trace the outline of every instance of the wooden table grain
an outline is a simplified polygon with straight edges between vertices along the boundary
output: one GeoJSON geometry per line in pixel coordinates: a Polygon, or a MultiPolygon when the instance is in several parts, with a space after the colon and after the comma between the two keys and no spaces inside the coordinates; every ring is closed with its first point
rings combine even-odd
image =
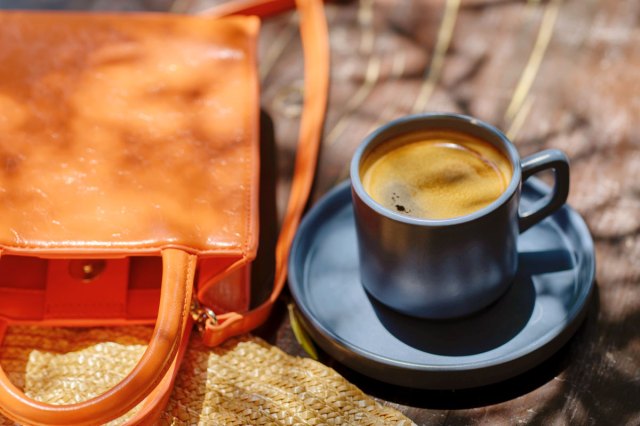
{"type": "MultiPolygon", "coordinates": [[[[565,347],[541,365],[513,379],[487,387],[461,391],[417,391],[384,384],[349,371],[326,356],[320,358],[382,403],[393,406],[421,425],[496,425],[535,424],[580,425],[640,425],[640,3],[636,0],[553,0],[547,1],[481,0],[429,0],[425,1],[363,0],[327,5],[332,56],[330,100],[313,201],[347,176],[348,160],[363,137],[379,125],[399,116],[422,111],[450,111],[468,114],[497,125],[511,137],[523,156],[545,148],[560,148],[570,156],[572,176],[569,202],[585,219],[596,243],[596,292],[583,325],[565,347]]],[[[300,44],[293,14],[265,21],[261,42],[263,106],[274,122],[278,154],[278,207],[281,212],[286,198],[300,110],[302,69],[300,44]]],[[[261,335],[291,354],[306,356],[293,337],[283,303],[261,335]]]]}
{"type": "MultiPolygon", "coordinates": [[[[381,124],[400,116],[421,111],[450,111],[469,114],[498,126],[512,138],[523,156],[549,147],[563,149],[571,159],[570,205],[585,218],[596,243],[597,289],[584,323],[567,345],[544,363],[509,381],[471,390],[419,391],[396,387],[363,377],[321,354],[321,359],[377,400],[399,410],[420,425],[505,425],[528,424],[578,425],[640,425],[640,3],[636,0],[364,0],[327,4],[332,60],[330,98],[322,148],[311,204],[334,185],[347,177],[348,160],[363,137],[381,124]]],[[[260,42],[262,106],[274,124],[275,142],[271,153],[265,145],[263,159],[273,168],[278,197],[264,200],[264,209],[283,212],[290,181],[302,98],[302,56],[294,12],[264,21],[260,42]]],[[[0,7],[14,6],[165,10],[192,13],[213,5],[212,0],[67,1],[60,0],[13,2],[0,0],[0,7]]],[[[286,293],[269,321],[257,334],[291,354],[306,356],[291,332],[286,306],[290,299],[286,293]]],[[[275,235],[275,223],[262,228],[266,241],[275,235]]],[[[268,262],[262,262],[260,274],[268,277],[268,262]]]]}

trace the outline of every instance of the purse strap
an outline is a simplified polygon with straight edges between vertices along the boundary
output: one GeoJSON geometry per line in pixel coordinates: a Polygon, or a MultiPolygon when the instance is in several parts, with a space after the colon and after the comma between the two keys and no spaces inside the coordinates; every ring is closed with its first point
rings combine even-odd
{"type": "Polygon", "coordinates": [[[329,86],[329,51],[327,26],[322,1],[316,0],[240,0],[221,5],[203,13],[219,17],[237,14],[254,15],[265,17],[284,11],[296,6],[300,16],[300,31],[304,55],[305,78],[304,87],[304,102],[299,133],[299,139],[289,199],[276,247],[276,261],[274,285],[271,293],[267,300],[257,307],[245,313],[232,312],[219,315],[215,324],[209,321],[203,332],[203,340],[206,345],[215,346],[230,338],[250,331],[263,323],[269,315],[285,284],[289,251],[312,187],[321,139],[329,86]]]}
{"type": "MultiPolygon", "coordinates": [[[[137,365],[121,382],[101,395],[78,403],[67,405],[56,405],[39,402],[28,397],[11,382],[0,366],[0,413],[24,424],[73,425],[101,424],[126,413],[155,390],[175,363],[179,348],[183,342],[186,329],[190,324],[190,308],[196,263],[197,257],[178,249],[166,249],[162,251],[163,271],[158,318],[148,346],[137,365]]],[[[6,328],[6,321],[0,321],[0,338],[6,328]]]]}

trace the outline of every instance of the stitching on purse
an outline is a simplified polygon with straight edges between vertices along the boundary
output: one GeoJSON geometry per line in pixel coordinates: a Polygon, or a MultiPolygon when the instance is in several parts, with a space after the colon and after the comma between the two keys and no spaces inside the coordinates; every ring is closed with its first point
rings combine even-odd
{"type": "MultiPolygon", "coordinates": [[[[245,145],[245,155],[252,160],[245,163],[245,182],[249,182],[247,186],[250,190],[246,191],[245,202],[245,238],[243,250],[243,257],[247,257],[250,242],[252,238],[251,233],[251,225],[252,221],[251,208],[251,200],[253,199],[254,191],[259,191],[259,175],[258,178],[258,188],[255,188],[253,176],[252,172],[255,167],[256,157],[254,150],[256,150],[255,143],[257,137],[258,143],[258,150],[259,152],[260,133],[256,134],[255,120],[256,120],[255,112],[252,113],[252,123],[244,123],[251,125],[246,127],[252,128],[251,137],[251,143],[245,145]]],[[[257,83],[257,65],[256,54],[257,34],[251,34],[251,42],[250,48],[252,53],[251,58],[252,63],[251,74],[253,78],[254,91],[253,96],[259,109],[260,100],[259,91],[259,86],[257,83]]],[[[261,124],[258,120],[258,126],[261,124]]]]}
{"type": "Polygon", "coordinates": [[[94,319],[111,318],[115,315],[121,316],[122,315],[126,316],[126,304],[116,302],[112,303],[98,302],[96,303],[48,303],[45,308],[45,314],[50,315],[56,319],[94,319]],[[107,312],[102,315],[97,315],[92,311],[96,309],[106,309],[113,312],[107,312]],[[61,309],[64,310],[72,310],[75,312],[62,314],[57,311],[61,309]]]}
{"type": "Polygon", "coordinates": [[[50,307],[85,307],[83,306],[90,307],[114,307],[116,306],[122,307],[126,306],[122,303],[114,302],[116,303],[107,303],[101,302],[103,303],[97,302],[99,303],[51,303],[47,305],[50,307]]]}
{"type": "MultiPolygon", "coordinates": [[[[93,249],[93,248],[102,249],[124,250],[147,249],[164,249],[175,246],[169,246],[150,244],[137,245],[133,247],[121,247],[116,245],[115,248],[113,243],[102,245],[92,245],[88,246],[82,245],[77,246],[72,244],[70,245],[59,244],[43,245],[31,243],[13,243],[11,244],[5,244],[6,247],[31,248],[39,248],[44,250],[48,249],[65,248],[76,248],[76,247],[84,249],[88,248],[93,249]]],[[[244,244],[231,244],[224,247],[224,249],[231,248],[235,248],[242,249],[244,244]]],[[[197,250],[202,252],[213,251],[215,250],[197,250]]]]}
{"type": "MultiPolygon", "coordinates": [[[[247,161],[245,167],[245,182],[248,181],[249,183],[247,187],[252,189],[246,191],[245,200],[245,204],[244,208],[245,212],[245,235],[244,242],[242,250],[242,256],[245,257],[249,247],[251,223],[251,199],[252,193],[255,189],[252,184],[251,173],[251,169],[250,165],[254,163],[252,156],[251,148],[251,144],[246,144],[245,151],[248,158],[252,158],[252,161],[247,161]]],[[[255,138],[255,134],[253,137],[255,138]]]]}
{"type": "Polygon", "coordinates": [[[129,246],[122,247],[110,245],[93,245],[89,246],[79,245],[66,245],[58,244],[44,245],[25,243],[19,243],[7,244],[0,244],[0,253],[4,249],[32,249],[43,252],[47,252],[53,250],[65,250],[62,254],[66,254],[66,250],[73,251],[74,250],[85,250],[89,249],[102,250],[105,255],[112,254],[123,254],[127,255],[131,253],[149,254],[169,248],[176,248],[189,253],[193,252],[199,255],[233,255],[232,251],[237,249],[243,256],[246,252],[247,243],[237,244],[231,244],[213,249],[205,249],[203,250],[187,246],[178,246],[166,244],[158,245],[138,245],[133,247],[129,246]]]}

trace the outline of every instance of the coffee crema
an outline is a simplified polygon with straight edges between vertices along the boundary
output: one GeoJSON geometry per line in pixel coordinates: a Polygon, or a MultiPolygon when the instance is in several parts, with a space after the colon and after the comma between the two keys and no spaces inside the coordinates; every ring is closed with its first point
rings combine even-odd
{"type": "Polygon", "coordinates": [[[513,172],[509,159],[490,143],[463,133],[448,131],[425,131],[412,133],[389,140],[375,148],[365,157],[360,168],[360,176],[365,190],[376,202],[393,211],[418,218],[429,219],[445,219],[463,216],[474,212],[492,203],[505,191],[511,180],[513,172]]]}

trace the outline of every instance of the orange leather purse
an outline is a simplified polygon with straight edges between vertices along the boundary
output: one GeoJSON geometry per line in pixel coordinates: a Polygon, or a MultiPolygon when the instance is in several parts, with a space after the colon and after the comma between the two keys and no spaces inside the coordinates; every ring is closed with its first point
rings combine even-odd
{"type": "Polygon", "coordinates": [[[288,250],[312,185],[328,90],[328,38],[320,0],[298,0],[301,34],[305,51],[305,98],[291,195],[276,248],[276,276],[272,293],[264,303],[249,311],[249,266],[256,254],[258,237],[259,115],[259,86],[256,68],[256,47],[260,18],[296,6],[289,0],[251,0],[223,5],[202,16],[6,12],[0,13],[0,285],[0,340],[10,324],[35,324],[41,326],[85,326],[155,324],[153,335],[138,365],[118,385],[98,397],[68,406],[50,405],[27,398],[0,369],[0,413],[23,424],[72,425],[100,424],[119,417],[141,402],[141,408],[128,424],[153,424],[167,401],[195,319],[201,323],[203,341],[211,346],[256,327],[266,319],[285,282],[288,250]]]}

